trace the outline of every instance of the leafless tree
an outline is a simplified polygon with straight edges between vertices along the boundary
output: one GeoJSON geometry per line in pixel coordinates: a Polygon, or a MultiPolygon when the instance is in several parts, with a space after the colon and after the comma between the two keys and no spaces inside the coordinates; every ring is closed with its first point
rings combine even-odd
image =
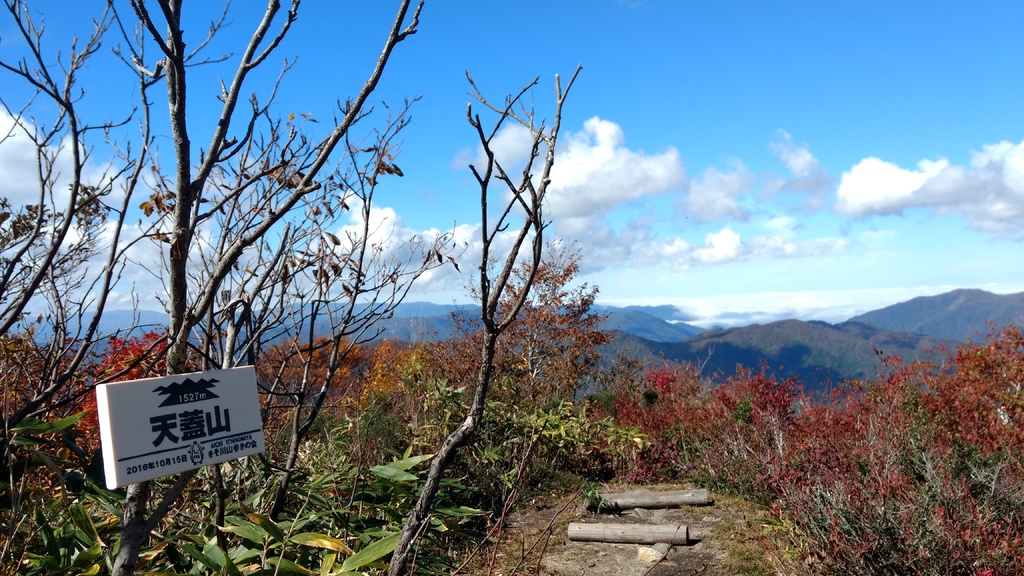
{"type": "Polygon", "coordinates": [[[481,305],[481,323],[483,330],[480,363],[471,405],[464,420],[444,441],[432,460],[421,495],[400,534],[388,572],[389,576],[397,576],[406,570],[409,554],[425,523],[429,521],[432,504],[444,475],[459,449],[469,443],[480,425],[493,374],[497,342],[502,333],[511,325],[526,302],[538,268],[542,263],[543,233],[547,225],[543,215],[543,205],[549,187],[564,102],[581,68],[578,67],[564,88],[556,74],[554,115],[550,127],[536,119],[533,110],[523,105],[523,98],[539,83],[536,79],[514,96],[507,97],[502,107],[495,106],[486,99],[470,78],[474,98],[498,116],[491,129],[485,129],[479,116],[473,113],[472,104],[467,109],[467,119],[476,132],[484,154],[483,166],[470,166],[480,188],[481,220],[481,260],[478,292],[481,305]],[[529,130],[532,137],[531,151],[517,178],[496,157],[492,143],[502,127],[515,121],[529,130]],[[519,292],[508,307],[501,306],[503,294],[523,256],[529,264],[528,272],[522,277],[519,292]],[[513,234],[511,246],[505,254],[495,253],[499,239],[517,220],[521,222],[513,234]],[[496,185],[506,199],[498,205],[497,218],[491,215],[492,184],[496,185]],[[492,269],[491,264],[500,260],[500,268],[492,269]]]}
{"type": "MultiPolygon", "coordinates": [[[[322,183],[285,219],[279,235],[259,240],[251,257],[225,278],[220,292],[222,301],[209,309],[207,321],[195,328],[201,331],[205,358],[224,368],[240,363],[259,364],[265,411],[287,412],[288,445],[279,462],[270,463],[279,473],[278,486],[269,511],[273,519],[283,511],[300,447],[331,393],[345,395],[334,378],[355,349],[381,335],[375,320],[392,315],[420,274],[454,260],[451,234],[428,238],[395,238],[392,222],[382,221],[374,213],[374,195],[383,178],[402,173],[394,162],[398,151],[397,137],[408,122],[408,102],[366,141],[344,143],[347,164],[322,179],[322,183]],[[270,359],[261,353],[268,340],[287,347],[287,353],[270,359]],[[356,212],[349,225],[341,225],[350,212],[356,212]]],[[[238,225],[232,215],[247,213],[248,202],[236,202],[218,219],[216,242],[197,248],[201,255],[193,267],[193,275],[210,275],[238,225]]],[[[280,155],[280,150],[261,150],[232,175],[232,186],[244,181],[249,170],[267,164],[260,159],[280,155]]],[[[283,138],[270,138],[270,143],[289,141],[283,138]]]]}
{"type": "MultiPolygon", "coordinates": [[[[24,59],[0,62],[0,68],[36,90],[26,103],[0,99],[4,110],[36,147],[39,185],[39,202],[19,207],[5,200],[0,207],[0,331],[6,355],[18,335],[33,333],[26,312],[39,301],[48,308],[33,325],[55,325],[45,384],[25,397],[14,415],[6,403],[5,426],[46,409],[78,392],[71,384],[94,342],[100,340],[99,323],[109,294],[132,261],[128,252],[142,238],[162,247],[168,326],[166,366],[169,374],[182,373],[197,365],[222,368],[255,361],[267,340],[291,337],[297,354],[308,356],[315,346],[330,346],[327,379],[303,378],[296,388],[272,378],[263,383],[266,393],[288,399],[292,412],[291,443],[277,468],[279,481],[272,512],[281,510],[294,469],[296,449],[324,404],[331,378],[352,348],[377,336],[374,321],[393,312],[419,274],[451,260],[450,236],[393,243],[373,217],[373,196],[381,180],[399,176],[396,136],[407,121],[406,104],[364,141],[352,129],[374,112],[368,103],[397,45],[416,32],[423,1],[400,0],[380,56],[359,92],[342,103],[327,133],[315,136],[308,117],[276,118],[270,110],[282,77],[249,96],[252,72],[266,64],[298,17],[299,1],[268,0],[261,19],[216,94],[220,111],[214,124],[204,127],[190,119],[187,83],[195,66],[225,64],[227,57],[206,57],[204,52],[225,22],[224,16],[212,23],[205,37],[185,39],[181,0],[128,0],[130,14],[109,5],[84,44],[72,43],[71,51],[55,65],[42,48],[42,32],[21,0],[4,0],[13,28],[28,47],[24,59]],[[120,120],[90,124],[79,117],[77,78],[108,36],[117,36],[114,53],[133,72],[140,98],[136,109],[120,120]],[[152,89],[165,87],[173,152],[162,166],[155,147],[152,89]],[[85,175],[92,135],[101,135],[117,159],[106,172],[90,180],[85,175]],[[123,238],[126,218],[136,205],[146,215],[133,238],[123,238]],[[43,101],[57,110],[46,122],[32,117],[43,101]],[[57,178],[57,165],[70,157],[71,177],[57,178]],[[361,212],[351,225],[337,228],[348,210],[361,212]],[[207,145],[197,150],[192,141],[202,129],[207,145]],[[314,337],[323,325],[331,336],[325,344],[314,337]],[[124,136],[128,124],[139,126],[138,138],[124,136]],[[93,275],[77,273],[92,264],[93,275]]],[[[477,386],[467,418],[445,442],[432,464],[424,492],[400,538],[391,572],[401,572],[448,464],[479,426],[492,373],[495,343],[525,302],[533,277],[530,272],[513,306],[499,306],[501,295],[523,251],[535,270],[540,261],[544,226],[543,211],[563,104],[579,70],[564,88],[557,81],[554,123],[549,127],[520,105],[536,81],[500,107],[490,105],[474,87],[476,98],[499,117],[490,131],[468,110],[487,160],[473,171],[480,185],[483,228],[480,282],[484,336],[477,386]],[[515,121],[533,133],[533,150],[518,180],[495,158],[491,144],[500,128],[515,121]],[[498,238],[510,236],[512,246],[499,270],[492,270],[498,238]],[[488,213],[495,182],[508,194],[496,218],[488,213]],[[521,216],[522,226],[510,234],[507,228],[521,216]]],[[[133,574],[143,545],[194,475],[186,472],[154,501],[153,484],[145,482],[128,486],[114,574],[133,574]]]]}
{"type": "MultiPolygon", "coordinates": [[[[15,153],[29,153],[34,161],[31,191],[24,189],[0,199],[0,378],[4,384],[2,465],[10,491],[12,512],[21,504],[11,471],[15,429],[29,418],[39,418],[72,405],[95,384],[80,371],[97,344],[112,336],[101,332],[101,322],[111,291],[122,278],[126,252],[141,238],[137,235],[126,237],[125,224],[132,199],[152,161],[148,147],[151,140],[145,128],[136,149],[115,147],[115,158],[97,165],[93,147],[110,145],[109,135],[129,120],[89,122],[80,115],[80,104],[91,96],[79,86],[80,75],[99,50],[113,20],[108,9],[93,24],[93,29],[83,42],[76,38],[56,59],[43,51],[43,26],[33,18],[25,2],[5,0],[5,57],[0,59],[0,79],[10,90],[0,94],[0,112],[12,123],[0,137],[0,146],[15,153]]],[[[85,455],[70,438],[65,438],[81,457],[85,455]]],[[[0,559],[8,557],[6,546],[0,559]]]]}
{"type": "MultiPolygon", "coordinates": [[[[12,415],[12,402],[5,403],[5,427],[47,408],[64,395],[95,340],[107,297],[126,266],[134,265],[127,252],[140,237],[160,245],[164,264],[156,268],[168,291],[163,303],[168,312],[167,373],[182,373],[197,365],[222,368],[255,361],[266,341],[290,337],[300,352],[326,345],[313,336],[322,331],[331,335],[329,372],[339,369],[351,349],[377,336],[374,321],[393,312],[419,274],[451,260],[451,238],[389,238],[387,228],[373,218],[373,195],[382,180],[404,175],[395,163],[399,145],[396,136],[408,121],[408,103],[388,114],[384,124],[366,139],[354,136],[353,127],[375,112],[368,103],[397,45],[416,32],[423,1],[400,0],[379,57],[358,93],[342,102],[331,124],[302,115],[275,119],[270,108],[289,63],[274,84],[251,87],[255,70],[265,66],[298,17],[300,1],[267,0],[263,15],[230,71],[215,89],[220,113],[208,127],[197,124],[186,96],[195,66],[226,64],[228,56],[206,57],[207,49],[226,21],[227,7],[203,37],[186,37],[181,0],[128,0],[129,13],[109,4],[85,44],[73,43],[70,53],[55,65],[43,50],[42,33],[24,1],[4,0],[12,26],[26,47],[24,59],[0,62],[2,70],[29,84],[36,93],[20,104],[0,99],[3,108],[37,147],[39,202],[22,207],[0,202],[0,337],[5,338],[5,358],[22,341],[7,336],[25,334],[51,317],[64,328],[50,346],[55,352],[46,384],[25,397],[12,415]],[[109,37],[117,38],[113,53],[132,70],[140,95],[136,109],[119,122],[87,123],[78,116],[76,78],[109,37]],[[173,153],[160,164],[151,132],[156,105],[151,89],[165,87],[173,153]],[[83,175],[90,152],[87,137],[102,134],[119,161],[93,182],[83,175]],[[130,207],[145,213],[136,237],[120,238],[130,207]],[[56,166],[67,156],[71,161],[70,193],[62,195],[56,166]],[[47,126],[28,115],[50,103],[57,109],[47,126]],[[51,314],[29,323],[25,313],[41,301],[51,314]],[[105,256],[101,271],[91,276],[75,272],[105,256]],[[124,125],[138,124],[139,138],[125,138],[124,125]],[[68,336],[71,319],[79,321],[79,329],[68,336]],[[203,148],[193,145],[197,135],[208,142],[203,148]],[[344,225],[350,209],[359,214],[344,225]],[[327,133],[312,133],[327,124],[327,133]]],[[[154,503],[151,483],[132,484],[127,490],[120,543],[114,562],[114,574],[133,574],[141,547],[193,476],[186,472],[154,503]]],[[[327,383],[305,378],[298,388],[283,389],[281,381],[264,382],[265,392],[289,399],[294,415],[290,446],[280,464],[276,510],[283,506],[298,447],[325,402],[327,383]]]]}
{"type": "MultiPolygon", "coordinates": [[[[387,254],[367,243],[368,228],[355,232],[349,243],[323,229],[357,200],[368,217],[373,194],[359,193],[385,176],[401,175],[388,144],[397,124],[390,124],[383,142],[356,149],[351,129],[371,112],[366,102],[374,91],[396,46],[416,32],[422,1],[413,10],[409,0],[401,1],[377,62],[358,94],[342,103],[329,134],[321,137],[307,136],[307,123],[272,118],[269,110],[277,85],[263,91],[263,98],[242,96],[251,72],[265,63],[298,18],[299,2],[294,0],[285,11],[277,0],[270,1],[230,77],[220,85],[221,112],[205,148],[194,154],[186,87],[191,67],[202,62],[203,41],[196,50],[186,50],[181,0],[160,0],[158,13],[140,0],[128,1],[142,34],[124,38],[131,51],[124,56],[141,71],[166,85],[171,131],[175,147],[173,165],[159,182],[147,207],[155,212],[161,224],[157,239],[166,242],[168,330],[167,371],[171,374],[185,372],[198,334],[207,352],[219,352],[205,362],[225,368],[257,352],[261,341],[283,322],[286,331],[310,326],[327,314],[337,339],[366,333],[375,318],[387,313],[403,297],[410,281],[427,268],[410,255],[403,263],[384,265],[387,254]],[[350,173],[330,168],[337,153],[349,160],[350,173]],[[157,60],[146,63],[141,46],[156,46],[157,60]],[[283,304],[297,293],[302,309],[283,304]],[[300,215],[305,225],[294,225],[300,215]]],[[[152,509],[148,481],[127,487],[121,542],[114,566],[114,574],[133,574],[141,546],[192,476],[183,473],[152,509]]],[[[309,396],[311,411],[298,416],[292,443],[300,441],[324,396],[326,386],[309,383],[300,393],[309,396]]],[[[294,459],[284,462],[280,484],[286,490],[294,459]]],[[[411,249],[442,250],[444,239],[411,249]]],[[[217,33],[220,23],[213,23],[209,35],[217,33]]]]}

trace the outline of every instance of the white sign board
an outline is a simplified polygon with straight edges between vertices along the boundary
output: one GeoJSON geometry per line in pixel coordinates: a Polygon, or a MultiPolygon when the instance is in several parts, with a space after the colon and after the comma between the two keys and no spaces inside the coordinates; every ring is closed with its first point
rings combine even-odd
{"type": "Polygon", "coordinates": [[[254,367],[238,368],[99,385],[96,394],[106,484],[109,489],[262,452],[264,445],[254,367]]]}

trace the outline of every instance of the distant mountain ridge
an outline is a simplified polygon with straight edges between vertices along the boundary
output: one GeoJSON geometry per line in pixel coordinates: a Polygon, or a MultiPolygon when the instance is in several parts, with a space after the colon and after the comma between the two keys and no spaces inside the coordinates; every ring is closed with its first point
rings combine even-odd
{"type": "Polygon", "coordinates": [[[960,342],[982,339],[989,331],[987,323],[1024,325],[1024,293],[1000,295],[977,289],[961,289],[934,296],[916,298],[853,317],[850,321],[863,323],[886,329],[916,333],[960,342]]]}
{"type": "Polygon", "coordinates": [[[616,346],[677,362],[688,362],[700,368],[703,375],[716,380],[721,380],[734,376],[739,367],[756,371],[763,367],[768,373],[781,378],[797,377],[808,389],[821,389],[853,379],[873,379],[882,367],[882,358],[887,355],[897,355],[909,361],[941,357],[940,347],[953,344],[930,336],[885,330],[858,322],[846,322],[834,325],[818,321],[803,321],[790,319],[764,324],[708,331],[678,343],[654,342],[619,332],[616,346]]]}
{"type": "Polygon", "coordinates": [[[670,305],[644,306],[640,305],[632,305],[619,307],[596,304],[592,308],[594,312],[612,314],[622,312],[638,312],[671,323],[692,321],[698,319],[684,313],[680,308],[670,305]]]}
{"type": "MultiPolygon", "coordinates": [[[[889,332],[905,332],[927,336],[934,339],[960,342],[982,338],[989,331],[987,323],[1024,325],[1024,293],[1000,295],[977,289],[962,289],[935,296],[920,297],[850,318],[847,322],[865,324],[889,332]]],[[[592,311],[608,316],[602,328],[612,331],[620,331],[655,343],[673,343],[689,339],[706,331],[686,322],[695,320],[673,305],[622,307],[595,305],[592,311]]],[[[401,304],[393,318],[382,322],[386,337],[410,340],[450,337],[450,313],[459,310],[474,316],[479,306],[442,305],[414,302],[401,304]]],[[[758,325],[733,328],[740,330],[758,325]]]]}
{"type": "Polygon", "coordinates": [[[798,377],[808,388],[819,389],[853,379],[873,379],[881,368],[883,356],[894,355],[909,361],[928,359],[938,360],[964,342],[981,339],[990,332],[990,323],[998,326],[1006,324],[1024,325],[1024,293],[999,295],[976,289],[964,289],[929,297],[921,297],[856,316],[845,322],[833,324],[817,321],[783,320],[728,329],[709,330],[677,343],[648,339],[639,333],[618,332],[613,347],[669,360],[690,362],[702,368],[702,373],[713,378],[727,378],[735,374],[738,366],[754,370],[764,367],[768,372],[779,377],[798,377]]]}
{"type": "MultiPolygon", "coordinates": [[[[593,312],[607,316],[602,328],[614,332],[614,340],[604,348],[611,356],[620,352],[651,360],[687,361],[703,367],[703,374],[723,379],[734,374],[738,365],[757,371],[762,367],[780,377],[796,376],[810,388],[819,388],[851,379],[872,379],[880,368],[882,355],[897,355],[909,361],[940,356],[939,348],[951,349],[969,339],[980,339],[990,331],[987,323],[1024,325],[1024,293],[1000,295],[970,288],[928,297],[921,297],[859,315],[839,324],[791,319],[732,328],[706,331],[686,323],[693,319],[674,306],[595,306],[593,312]]],[[[453,312],[475,317],[480,307],[472,305],[443,305],[421,302],[405,302],[396,309],[392,317],[380,320],[381,337],[410,341],[446,339],[454,334],[453,312]]],[[[102,319],[106,329],[126,329],[139,322],[158,330],[165,316],[150,312],[109,311],[102,319]]]]}
{"type": "MultiPolygon", "coordinates": [[[[987,323],[1024,325],[1024,293],[1000,295],[977,289],[961,289],[934,296],[920,297],[852,317],[846,322],[858,322],[889,331],[908,332],[959,342],[982,338],[989,331],[987,323]]],[[[654,342],[679,342],[703,333],[705,329],[686,323],[695,319],[674,306],[620,306],[594,305],[593,312],[608,316],[603,328],[610,331],[620,331],[654,342]]],[[[426,302],[405,302],[398,307],[391,318],[382,320],[379,327],[384,330],[383,337],[405,340],[443,339],[452,336],[451,314],[457,311],[472,317],[478,314],[479,306],[468,304],[438,304],[426,302]]],[[[101,321],[101,331],[125,330],[140,322],[155,330],[167,322],[163,313],[148,311],[109,310],[101,321]]]]}
{"type": "MultiPolygon", "coordinates": [[[[637,335],[654,342],[679,342],[700,333],[703,329],[680,321],[687,318],[677,307],[667,306],[631,306],[627,307],[595,306],[593,312],[607,316],[602,329],[612,331],[618,330],[637,335]]],[[[443,305],[415,302],[400,305],[392,318],[381,320],[379,326],[384,329],[383,337],[409,341],[445,339],[453,335],[452,314],[458,312],[474,317],[479,313],[479,305],[443,305]]]]}
{"type": "Polygon", "coordinates": [[[703,332],[701,328],[682,322],[670,322],[636,309],[625,309],[618,311],[608,311],[606,320],[602,325],[602,329],[611,331],[619,330],[658,342],[679,342],[703,332]]]}

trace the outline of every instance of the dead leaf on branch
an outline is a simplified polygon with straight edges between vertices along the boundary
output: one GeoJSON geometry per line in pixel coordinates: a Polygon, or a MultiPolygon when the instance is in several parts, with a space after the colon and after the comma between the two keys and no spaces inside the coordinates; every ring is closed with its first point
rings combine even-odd
{"type": "Polygon", "coordinates": [[[290,175],[286,174],[286,168],[290,168],[290,163],[288,166],[278,167],[267,172],[267,175],[272,179],[285,188],[290,189],[294,189],[299,187],[305,177],[304,173],[297,171],[290,175]]]}
{"type": "MultiPolygon", "coordinates": [[[[395,158],[393,154],[387,152],[387,148],[385,148],[377,160],[375,170],[375,175],[383,175],[387,174],[392,175],[396,175],[400,177],[404,176],[404,174],[400,168],[394,163],[395,158]]],[[[373,183],[372,177],[370,182],[373,183]]]]}
{"type": "Polygon", "coordinates": [[[174,193],[170,192],[162,193],[156,192],[150,195],[149,200],[142,203],[139,207],[147,218],[156,213],[163,215],[168,213],[173,209],[174,205],[173,201],[175,197],[174,193]]]}
{"type": "Polygon", "coordinates": [[[377,164],[376,173],[379,175],[387,174],[394,175],[401,177],[405,175],[396,164],[379,160],[377,164]]]}

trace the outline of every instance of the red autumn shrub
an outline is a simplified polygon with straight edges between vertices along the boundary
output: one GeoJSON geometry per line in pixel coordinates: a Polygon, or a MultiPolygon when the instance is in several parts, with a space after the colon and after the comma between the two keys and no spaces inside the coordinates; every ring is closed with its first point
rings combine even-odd
{"type": "Polygon", "coordinates": [[[1024,337],[1019,328],[1008,326],[1001,331],[990,335],[982,344],[961,347],[951,358],[953,370],[933,375],[924,382],[929,392],[923,398],[923,409],[932,416],[936,429],[936,441],[946,446],[968,447],[986,456],[996,454],[1014,446],[1024,446],[1024,348],[1024,337]]]}
{"type": "Polygon", "coordinates": [[[817,558],[826,572],[869,574],[975,574],[989,568],[1002,575],[1024,572],[1024,472],[1019,427],[1019,390],[1013,386],[1024,359],[1019,333],[1011,328],[990,337],[983,345],[965,344],[945,366],[891,361],[888,372],[872,382],[823,402],[805,404],[799,415],[799,426],[793,429],[799,440],[790,443],[785,455],[784,473],[772,487],[778,513],[793,523],[807,538],[809,555],[817,558]]]}
{"type": "MultiPolygon", "coordinates": [[[[165,375],[164,361],[166,346],[165,334],[149,331],[139,336],[127,338],[116,337],[111,339],[105,349],[87,370],[95,383],[127,381],[165,375]]],[[[88,414],[76,425],[82,436],[82,447],[89,451],[95,451],[99,448],[98,418],[94,393],[90,392],[82,397],[76,411],[83,411],[88,414]]]]}
{"type": "Polygon", "coordinates": [[[636,468],[627,475],[634,481],[651,481],[677,478],[688,472],[688,460],[680,453],[688,448],[692,429],[695,424],[691,419],[699,415],[703,392],[698,375],[688,367],[679,367],[673,370],[666,368],[648,371],[639,387],[621,382],[612,392],[612,411],[617,423],[624,427],[637,427],[648,439],[650,444],[638,455],[636,468]]]}
{"type": "Polygon", "coordinates": [[[661,370],[649,373],[640,388],[624,384],[615,389],[615,416],[620,424],[638,426],[652,441],[631,475],[638,480],[690,479],[708,487],[768,503],[803,536],[804,553],[819,572],[837,574],[1024,574],[1024,363],[1024,334],[1009,326],[978,344],[965,344],[943,364],[905,363],[891,357],[879,378],[814,399],[801,393],[797,382],[744,371],[713,389],[703,388],[694,372],[661,370]]]}

